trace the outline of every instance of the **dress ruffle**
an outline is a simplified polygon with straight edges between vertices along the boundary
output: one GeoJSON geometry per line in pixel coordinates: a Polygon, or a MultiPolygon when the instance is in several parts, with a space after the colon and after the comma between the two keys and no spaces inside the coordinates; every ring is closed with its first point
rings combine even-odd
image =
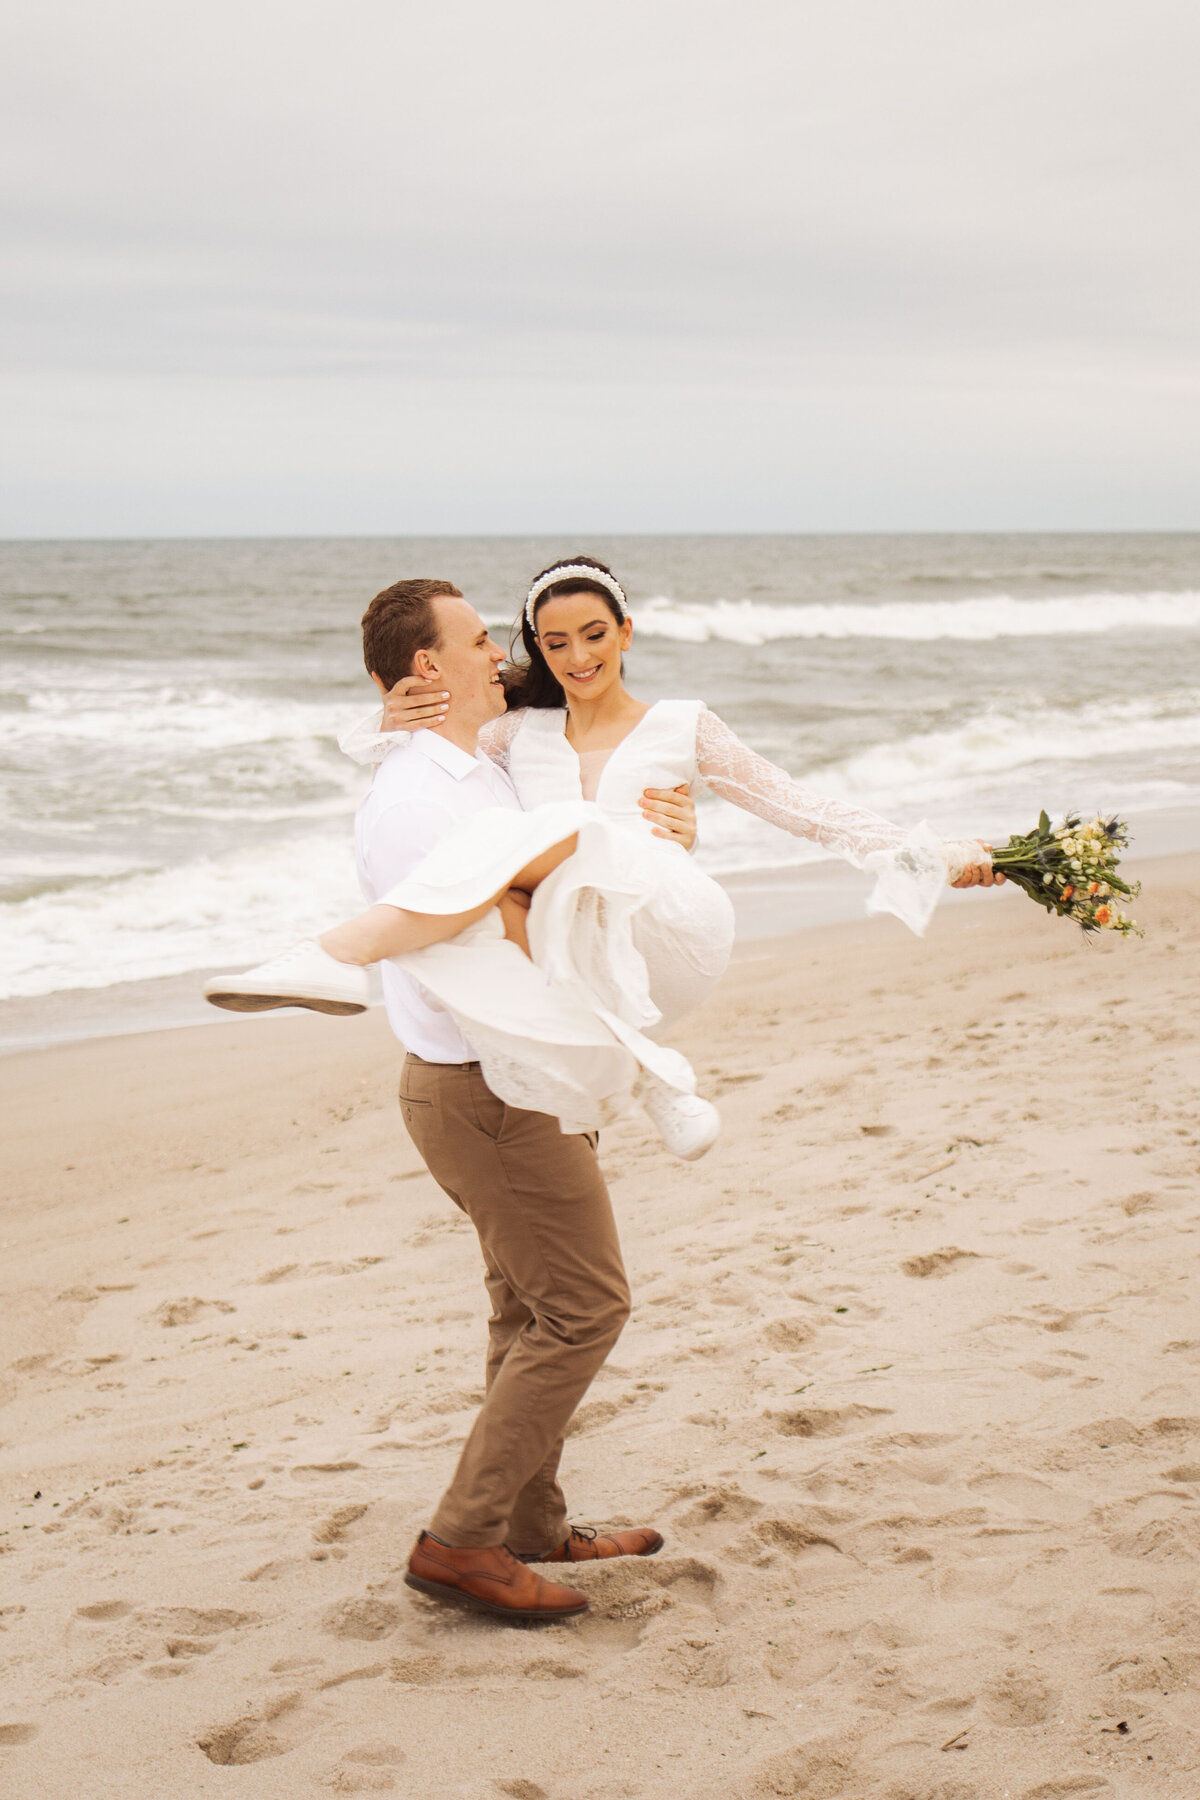
{"type": "Polygon", "coordinates": [[[477,814],[440,840],[416,873],[381,897],[383,903],[434,916],[469,911],[503,889],[529,862],[574,834],[578,847],[534,892],[527,925],[533,962],[506,940],[496,911],[454,938],[395,959],[453,1019],[477,1052],[488,1086],[510,1105],[555,1114],[564,1131],[597,1130],[628,1110],[646,1073],[680,1092],[695,1092],[695,1077],[685,1058],[649,1034],[666,1021],[662,999],[672,1000],[682,984],[684,1005],[694,1005],[717,979],[726,960],[732,910],[723,892],[696,872],[695,880],[718,897],[716,907],[695,917],[693,934],[673,932],[668,958],[659,956],[658,926],[676,878],[690,883],[692,866],[682,850],[615,825],[593,802],[553,802],[523,814],[499,808],[477,814]],[[683,983],[670,980],[670,963],[685,962],[683,983]],[[644,950],[648,940],[655,950],[653,976],[644,950]]]}

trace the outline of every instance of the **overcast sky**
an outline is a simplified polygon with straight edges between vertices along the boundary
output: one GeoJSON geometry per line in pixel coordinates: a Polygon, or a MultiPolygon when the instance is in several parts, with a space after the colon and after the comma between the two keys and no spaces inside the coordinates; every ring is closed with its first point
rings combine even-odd
{"type": "Polygon", "coordinates": [[[0,59],[5,270],[0,315],[4,468],[0,531],[4,536],[221,534],[1200,527],[1200,10],[1194,0],[636,0],[582,7],[569,0],[213,0],[185,8],[168,0],[10,0],[0,59]]]}

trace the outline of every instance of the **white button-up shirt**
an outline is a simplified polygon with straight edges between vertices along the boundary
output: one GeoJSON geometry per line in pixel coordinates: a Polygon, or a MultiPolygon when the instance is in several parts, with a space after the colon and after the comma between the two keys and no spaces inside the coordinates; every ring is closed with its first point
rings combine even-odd
{"type": "MultiPolygon", "coordinates": [[[[377,767],[371,789],[356,812],[356,857],[361,890],[371,904],[409,875],[439,839],[464,818],[497,805],[522,810],[509,776],[479,752],[473,756],[447,739],[425,729],[411,734],[408,747],[396,746],[377,767]]],[[[381,966],[386,1011],[392,1029],[408,1050],[430,1062],[457,1063],[476,1060],[476,1055],[447,1012],[432,1003],[412,974],[387,960],[381,966]]]]}

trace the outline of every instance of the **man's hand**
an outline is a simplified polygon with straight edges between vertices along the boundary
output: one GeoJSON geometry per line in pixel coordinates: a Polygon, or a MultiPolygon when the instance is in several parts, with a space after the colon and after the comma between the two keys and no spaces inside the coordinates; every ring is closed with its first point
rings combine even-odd
{"type": "Polygon", "coordinates": [[[690,852],[696,840],[696,814],[688,783],[672,789],[645,789],[641,797],[643,817],[650,821],[654,827],[653,835],[678,841],[690,852]]]}
{"type": "Polygon", "coordinates": [[[431,728],[444,722],[447,715],[450,697],[448,693],[433,690],[430,682],[417,676],[400,679],[384,696],[382,730],[386,732],[399,731],[414,731],[423,727],[431,728]]]}
{"type": "Polygon", "coordinates": [[[989,887],[1006,884],[1006,874],[994,869],[990,860],[992,846],[977,840],[983,853],[977,861],[966,863],[960,876],[951,884],[955,889],[968,888],[978,885],[989,887]]]}

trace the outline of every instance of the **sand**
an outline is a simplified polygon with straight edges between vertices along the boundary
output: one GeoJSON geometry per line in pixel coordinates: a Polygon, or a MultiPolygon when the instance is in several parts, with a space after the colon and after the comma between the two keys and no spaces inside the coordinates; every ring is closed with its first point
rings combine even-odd
{"type": "Polygon", "coordinates": [[[727,1119],[722,1144],[700,1165],[675,1164],[631,1121],[603,1143],[635,1292],[634,1318],[577,1418],[564,1469],[578,1520],[659,1524],[668,1541],[659,1558],[579,1569],[593,1609],[581,1622],[521,1630],[439,1608],[402,1586],[404,1556],[444,1484],[479,1396],[485,1314],[475,1239],[420,1166],[393,1103],[399,1052],[378,1012],[353,1022],[289,1015],[60,1047],[0,1064],[5,1091],[0,1553],[0,1792],[33,1800],[178,1800],[381,1792],[439,1800],[759,1799],[960,1800],[1200,1795],[1200,1307],[1198,1303],[1200,858],[1149,863],[1145,943],[1089,945],[1012,893],[945,910],[921,944],[888,921],[829,928],[754,950],[678,1037],[727,1119]]]}

